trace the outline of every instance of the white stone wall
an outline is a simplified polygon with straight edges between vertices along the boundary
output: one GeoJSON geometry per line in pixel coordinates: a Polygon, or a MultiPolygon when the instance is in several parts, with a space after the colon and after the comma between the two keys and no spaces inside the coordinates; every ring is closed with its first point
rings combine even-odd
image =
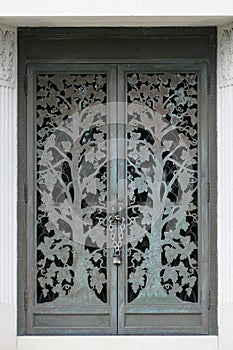
{"type": "Polygon", "coordinates": [[[233,0],[202,0],[137,0],[87,0],[83,1],[77,0],[42,0],[38,1],[26,0],[0,0],[0,23],[7,23],[16,26],[70,26],[117,26],[121,25],[126,26],[201,26],[226,24],[233,22],[233,0]]]}
{"type": "Polygon", "coordinates": [[[138,16],[142,17],[151,16],[159,17],[170,16],[228,16],[233,14],[233,4],[231,0],[222,0],[224,1],[210,0],[201,1],[191,0],[187,1],[181,0],[169,1],[171,0],[144,0],[143,2],[140,0],[120,0],[116,1],[104,0],[88,0],[84,1],[68,0],[64,3],[64,0],[52,0],[48,1],[44,0],[38,1],[25,0],[21,1],[15,0],[1,1],[0,12],[1,16],[44,16],[78,16],[82,17],[87,16],[138,16]]]}
{"type": "MultiPolygon", "coordinates": [[[[32,350],[57,350],[67,348],[74,350],[78,349],[87,350],[94,348],[98,350],[117,349],[125,350],[131,348],[136,350],[151,349],[168,350],[172,349],[187,350],[203,349],[208,350],[231,350],[233,346],[233,235],[232,219],[233,215],[233,183],[232,179],[233,167],[233,24],[218,28],[218,81],[217,92],[218,113],[217,117],[218,125],[218,236],[218,281],[219,287],[218,304],[219,336],[202,336],[162,337],[158,336],[144,337],[56,337],[52,336],[48,337],[16,337],[16,277],[17,243],[16,211],[17,201],[17,105],[16,96],[17,92],[16,83],[16,31],[12,28],[0,25],[0,157],[1,161],[0,166],[0,350],[32,350]]],[[[212,18],[213,21],[224,23],[226,16],[221,16],[219,6],[215,0],[211,9],[218,7],[219,17],[212,18]]],[[[222,6],[222,13],[226,10],[227,6],[233,7],[232,1],[219,2],[222,6]]],[[[19,2],[15,1],[15,13],[19,12],[19,2]]],[[[10,11],[7,0],[5,3],[5,13],[10,11]]],[[[43,25],[43,21],[37,16],[36,23],[43,25]]],[[[45,1],[48,7],[47,13],[51,11],[50,2],[45,1]]],[[[58,11],[62,1],[58,1],[57,7],[53,11],[58,11]]],[[[11,19],[6,17],[3,22],[11,23],[11,19]]],[[[138,1],[130,4],[135,7],[136,12],[138,1]]],[[[53,21],[60,24],[59,19],[54,17],[53,21]]],[[[33,18],[29,18],[25,25],[30,23],[33,18]]],[[[182,9],[187,15],[187,6],[182,9]]],[[[87,18],[84,22],[87,27],[89,22],[87,18]]],[[[200,3],[194,13],[200,10],[200,3]]],[[[132,17],[128,24],[134,23],[132,17]]],[[[24,4],[30,4],[26,0],[24,4]]],[[[149,10],[145,5],[145,11],[149,10]]],[[[193,18],[189,18],[190,24],[193,18]]],[[[179,4],[181,0],[174,3],[179,4]]],[[[2,9],[0,3],[0,14],[2,9]]],[[[35,14],[37,9],[33,9],[35,14]]]]}

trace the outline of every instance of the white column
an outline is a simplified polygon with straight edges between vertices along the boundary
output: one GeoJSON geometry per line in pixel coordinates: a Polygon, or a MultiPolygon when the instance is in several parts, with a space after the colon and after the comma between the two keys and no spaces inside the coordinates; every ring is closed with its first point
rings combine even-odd
{"type": "Polygon", "coordinates": [[[0,25],[0,350],[3,345],[5,350],[11,350],[15,348],[16,340],[16,284],[17,236],[16,232],[17,214],[17,116],[16,83],[16,31],[12,28],[7,27],[0,25]]]}
{"type": "Polygon", "coordinates": [[[233,345],[233,329],[232,325],[233,305],[233,24],[218,28],[218,121],[218,212],[218,260],[219,272],[218,270],[219,282],[219,346],[220,350],[231,350],[233,345]]]}

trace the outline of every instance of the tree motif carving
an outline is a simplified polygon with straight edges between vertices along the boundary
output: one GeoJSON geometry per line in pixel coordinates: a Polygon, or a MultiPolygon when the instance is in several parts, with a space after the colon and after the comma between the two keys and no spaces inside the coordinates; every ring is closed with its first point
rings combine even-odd
{"type": "MultiPolygon", "coordinates": [[[[129,73],[127,80],[128,115],[127,126],[127,171],[128,201],[127,216],[128,235],[127,239],[128,269],[128,303],[141,301],[149,303],[155,300],[175,302],[187,301],[198,302],[198,260],[197,256],[198,240],[197,224],[198,220],[198,191],[197,187],[198,175],[197,161],[198,155],[198,105],[197,96],[198,82],[196,73],[129,73]]],[[[38,74],[37,79],[37,247],[38,266],[37,271],[37,302],[42,303],[52,301],[86,304],[107,302],[107,239],[106,235],[107,215],[107,152],[108,130],[106,117],[107,83],[105,74],[38,74]]]]}
{"type": "Polygon", "coordinates": [[[194,302],[198,302],[198,270],[197,251],[198,243],[197,220],[197,179],[197,128],[198,124],[197,97],[197,75],[193,73],[168,73],[164,74],[152,73],[130,73],[128,77],[128,139],[127,143],[128,155],[128,220],[129,224],[128,243],[128,302],[144,301],[149,302],[163,300],[175,302],[180,300],[194,302]]]}
{"type": "Polygon", "coordinates": [[[106,146],[107,139],[106,128],[106,99],[107,83],[105,74],[73,74],[57,73],[55,74],[38,74],[37,79],[37,223],[38,264],[37,273],[37,301],[41,303],[56,300],[70,302],[74,300],[78,304],[107,302],[107,278],[106,215],[106,157],[107,153],[106,146]]]}

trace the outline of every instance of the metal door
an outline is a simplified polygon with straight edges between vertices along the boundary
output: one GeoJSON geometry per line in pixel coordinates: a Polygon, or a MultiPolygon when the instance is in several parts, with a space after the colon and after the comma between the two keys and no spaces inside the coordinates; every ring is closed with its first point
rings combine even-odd
{"type": "Polygon", "coordinates": [[[203,62],[173,62],[175,63],[131,64],[33,64],[28,66],[28,80],[29,84],[27,100],[28,131],[28,204],[27,208],[28,227],[28,300],[27,321],[29,333],[66,334],[119,334],[194,333],[207,332],[208,265],[207,218],[207,185],[208,181],[207,152],[207,66],[203,62]]]}
{"type": "Polygon", "coordinates": [[[120,158],[124,158],[118,174],[126,181],[118,190],[120,198],[124,198],[124,214],[126,226],[123,261],[118,274],[119,285],[118,300],[118,310],[119,332],[125,334],[174,334],[207,332],[208,325],[208,276],[208,182],[207,83],[207,68],[206,64],[177,62],[164,64],[131,64],[119,66],[119,81],[123,81],[123,87],[119,87],[118,94],[122,109],[118,116],[121,125],[118,136],[122,141],[119,146],[120,158]]]}

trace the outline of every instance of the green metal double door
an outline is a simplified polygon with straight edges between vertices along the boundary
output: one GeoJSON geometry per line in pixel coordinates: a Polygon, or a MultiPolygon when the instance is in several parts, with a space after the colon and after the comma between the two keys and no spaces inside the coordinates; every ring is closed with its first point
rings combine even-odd
{"type": "Polygon", "coordinates": [[[172,63],[124,64],[28,64],[27,122],[28,134],[27,138],[28,160],[27,176],[28,188],[27,220],[28,242],[27,288],[28,292],[27,327],[29,334],[169,334],[206,333],[208,329],[208,261],[204,257],[208,257],[208,185],[208,160],[207,67],[204,62],[184,62],[178,61],[172,63]]]}

